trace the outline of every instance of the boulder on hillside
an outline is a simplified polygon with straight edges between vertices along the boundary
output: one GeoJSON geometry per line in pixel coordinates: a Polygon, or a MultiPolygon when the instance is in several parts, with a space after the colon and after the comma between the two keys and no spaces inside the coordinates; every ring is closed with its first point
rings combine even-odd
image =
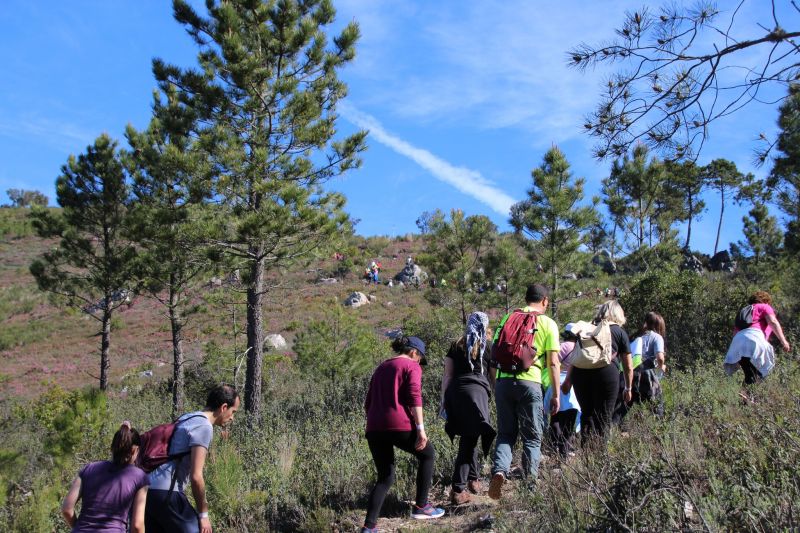
{"type": "Polygon", "coordinates": [[[264,348],[267,350],[272,350],[279,351],[287,349],[288,345],[287,341],[279,334],[271,334],[266,336],[264,343],[264,348]]]}
{"type": "Polygon", "coordinates": [[[337,278],[320,278],[317,282],[317,283],[325,285],[334,284],[338,283],[338,282],[337,278]]]}
{"type": "Polygon", "coordinates": [[[709,265],[712,271],[723,272],[734,272],[737,266],[735,261],[732,259],[727,249],[716,253],[710,260],[709,265]]]}
{"type": "Polygon", "coordinates": [[[682,263],[680,267],[681,271],[691,271],[700,274],[704,273],[704,269],[702,261],[696,256],[690,253],[684,254],[682,263]]]}
{"type": "Polygon", "coordinates": [[[599,266],[606,274],[612,275],[617,272],[617,265],[613,260],[609,251],[604,249],[598,251],[598,253],[593,256],[591,262],[595,265],[599,266]]]}
{"type": "Polygon", "coordinates": [[[345,299],[344,304],[345,306],[355,308],[362,306],[369,303],[369,300],[365,294],[356,291],[351,294],[345,299]]]}
{"type": "Polygon", "coordinates": [[[401,272],[394,276],[394,280],[399,283],[403,283],[405,285],[411,285],[418,286],[423,283],[428,279],[428,275],[416,264],[408,262],[401,272]]]}

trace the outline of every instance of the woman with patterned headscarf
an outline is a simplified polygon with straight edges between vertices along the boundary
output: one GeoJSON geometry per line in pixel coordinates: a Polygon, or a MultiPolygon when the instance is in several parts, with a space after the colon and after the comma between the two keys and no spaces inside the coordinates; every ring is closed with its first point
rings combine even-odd
{"type": "Polygon", "coordinates": [[[490,357],[488,318],[484,312],[473,312],[468,318],[464,335],[452,344],[444,360],[444,374],[442,382],[442,411],[447,420],[445,430],[452,440],[459,434],[459,446],[452,477],[451,502],[456,505],[467,503],[472,500],[472,494],[477,494],[482,490],[479,479],[478,442],[480,438],[484,456],[489,452],[496,433],[490,422],[489,409],[490,386],[487,378],[488,364],[490,357]]]}

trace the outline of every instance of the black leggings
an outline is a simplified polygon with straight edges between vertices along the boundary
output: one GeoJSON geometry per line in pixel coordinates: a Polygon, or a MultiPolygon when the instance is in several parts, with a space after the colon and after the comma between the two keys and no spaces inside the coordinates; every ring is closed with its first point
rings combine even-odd
{"type": "Polygon", "coordinates": [[[585,444],[590,437],[598,436],[606,440],[619,390],[619,370],[614,363],[604,367],[595,369],[587,369],[573,368],[571,372],[573,386],[579,404],[581,408],[581,442],[585,444]]]}
{"type": "Polygon", "coordinates": [[[741,357],[739,364],[743,371],[745,377],[742,385],[751,385],[759,382],[763,380],[762,376],[755,367],[752,363],[750,358],[746,357],[741,357]]]}
{"type": "Polygon", "coordinates": [[[551,416],[550,427],[550,434],[552,445],[562,459],[566,457],[568,453],[572,451],[575,432],[575,425],[578,413],[578,409],[569,409],[558,412],[556,415],[551,416]]]}
{"type": "Polygon", "coordinates": [[[376,431],[368,432],[366,436],[377,472],[377,481],[369,497],[365,527],[374,528],[377,523],[378,516],[387,493],[395,480],[395,465],[394,448],[396,447],[413,455],[418,459],[416,505],[422,507],[428,503],[428,496],[431,486],[435,454],[434,449],[430,441],[422,451],[415,451],[417,435],[416,431],[376,431]]]}
{"type": "Polygon", "coordinates": [[[452,479],[453,488],[455,492],[463,492],[466,488],[469,480],[478,480],[479,474],[478,447],[479,435],[460,436],[457,458],[456,457],[452,479]]]}

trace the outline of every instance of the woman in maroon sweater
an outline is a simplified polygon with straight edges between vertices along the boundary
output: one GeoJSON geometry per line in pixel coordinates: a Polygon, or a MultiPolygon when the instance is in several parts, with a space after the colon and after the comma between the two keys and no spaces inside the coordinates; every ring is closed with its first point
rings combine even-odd
{"type": "Polygon", "coordinates": [[[435,454],[433,446],[428,440],[424,429],[421,390],[421,366],[426,364],[424,342],[419,338],[402,336],[392,341],[392,348],[397,355],[381,363],[373,373],[365,403],[367,419],[366,436],[377,472],[377,481],[370,494],[366,518],[362,532],[377,531],[377,521],[384,499],[395,478],[395,464],[394,451],[395,447],[414,455],[418,460],[416,504],[411,513],[412,518],[419,519],[439,518],[445,514],[443,509],[433,507],[427,500],[431,484],[435,454]]]}

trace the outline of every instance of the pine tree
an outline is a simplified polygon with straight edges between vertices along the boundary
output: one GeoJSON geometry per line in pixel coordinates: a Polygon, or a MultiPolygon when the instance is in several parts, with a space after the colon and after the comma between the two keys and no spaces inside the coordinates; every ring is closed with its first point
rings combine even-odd
{"type": "Polygon", "coordinates": [[[419,263],[424,264],[432,275],[438,280],[447,280],[447,284],[440,284],[439,291],[453,291],[458,299],[462,320],[466,324],[468,306],[476,301],[477,289],[486,282],[483,264],[497,237],[497,226],[485,215],[474,215],[465,217],[463,211],[455,209],[450,212],[450,220],[435,216],[431,221],[430,236],[426,243],[425,253],[418,258],[419,263]]]}
{"type": "Polygon", "coordinates": [[[596,223],[598,215],[594,206],[580,206],[584,196],[585,178],[574,178],[569,169],[570,165],[565,156],[558,147],[554,146],[544,156],[542,164],[532,172],[533,186],[528,192],[528,198],[512,207],[511,225],[518,231],[539,242],[543,251],[543,267],[550,273],[553,293],[551,300],[554,304],[557,299],[559,278],[572,266],[577,252],[581,245],[586,243],[589,229],[596,223]]]}
{"type": "Polygon", "coordinates": [[[608,177],[616,182],[612,185],[624,207],[617,210],[621,215],[621,224],[628,240],[632,240],[633,245],[629,247],[635,251],[652,244],[654,226],[663,232],[665,223],[670,226],[674,220],[667,220],[667,215],[672,216],[671,204],[665,202],[664,190],[665,178],[664,165],[656,158],[649,159],[649,152],[646,146],[640,144],[635,147],[631,157],[626,156],[615,166],[616,170],[608,177]]]}
{"type": "Polygon", "coordinates": [[[215,224],[211,216],[212,208],[204,202],[210,197],[212,168],[205,154],[197,148],[189,135],[194,121],[191,110],[178,104],[174,88],[165,87],[164,101],[157,93],[153,107],[153,117],[147,129],[139,132],[131,126],[127,127],[126,136],[132,149],[128,162],[133,176],[133,193],[136,200],[127,230],[139,248],[137,275],[145,288],[167,311],[172,339],[173,363],[173,415],[177,417],[184,409],[184,372],[183,331],[191,314],[190,299],[199,277],[211,270],[214,254],[207,244],[212,240],[215,224]]]}
{"type": "Polygon", "coordinates": [[[100,390],[106,390],[108,386],[110,362],[111,322],[114,311],[127,300],[135,256],[134,247],[123,235],[129,208],[130,198],[127,175],[115,142],[106,135],[102,135],[78,157],[70,156],[56,182],[57,203],[63,208],[59,214],[42,208],[34,208],[32,215],[37,233],[43,237],[60,237],[59,245],[32,263],[30,269],[40,289],[63,296],[67,304],[81,309],[101,323],[100,376],[100,390]]]}
{"type": "Polygon", "coordinates": [[[780,108],[780,115],[778,123],[780,130],[777,141],[777,149],[783,154],[775,158],[774,165],[768,180],[768,186],[777,189],[777,204],[787,216],[787,226],[785,236],[786,249],[794,253],[800,252],[800,84],[792,84],[789,88],[789,95],[780,108]]]}
{"type": "Polygon", "coordinates": [[[765,203],[757,202],[743,219],[743,233],[746,241],[739,241],[739,247],[750,253],[755,263],[756,267],[767,258],[777,256],[781,248],[782,236],[776,218],[770,215],[765,203]]]}
{"type": "Polygon", "coordinates": [[[724,214],[727,199],[726,194],[730,191],[735,190],[742,184],[744,177],[738,170],[734,162],[724,159],[716,159],[701,169],[701,177],[705,182],[707,187],[719,192],[720,196],[720,210],[719,219],[714,248],[714,255],[717,253],[724,214]]]}
{"type": "Polygon", "coordinates": [[[206,16],[198,13],[184,0],[173,0],[174,14],[199,46],[199,70],[182,70],[155,59],[154,72],[162,86],[172,84],[179,88],[180,100],[197,112],[199,144],[207,148],[219,173],[214,193],[226,215],[227,235],[219,240],[220,247],[233,258],[241,262],[247,293],[247,365],[244,396],[245,410],[258,416],[262,404],[263,298],[271,288],[264,275],[268,272],[311,255],[348,224],[343,196],[323,190],[326,180],[359,165],[358,154],[365,149],[365,131],[335,142],[336,105],[346,95],[346,86],[337,78],[337,71],[354,58],[359,26],[351,22],[329,43],[324,29],[334,21],[335,10],[329,0],[280,1],[252,0],[208,0],[206,16]]]}
{"type": "MultiPolygon", "coordinates": [[[[675,220],[687,222],[686,240],[683,246],[684,250],[690,250],[690,246],[693,220],[698,219],[705,210],[705,203],[700,197],[705,184],[701,170],[693,161],[673,162],[665,162],[665,170],[668,175],[665,188],[672,192],[676,198],[680,198],[677,208],[665,216],[672,215],[675,220]]],[[[665,196],[670,196],[668,191],[665,196]]]]}

